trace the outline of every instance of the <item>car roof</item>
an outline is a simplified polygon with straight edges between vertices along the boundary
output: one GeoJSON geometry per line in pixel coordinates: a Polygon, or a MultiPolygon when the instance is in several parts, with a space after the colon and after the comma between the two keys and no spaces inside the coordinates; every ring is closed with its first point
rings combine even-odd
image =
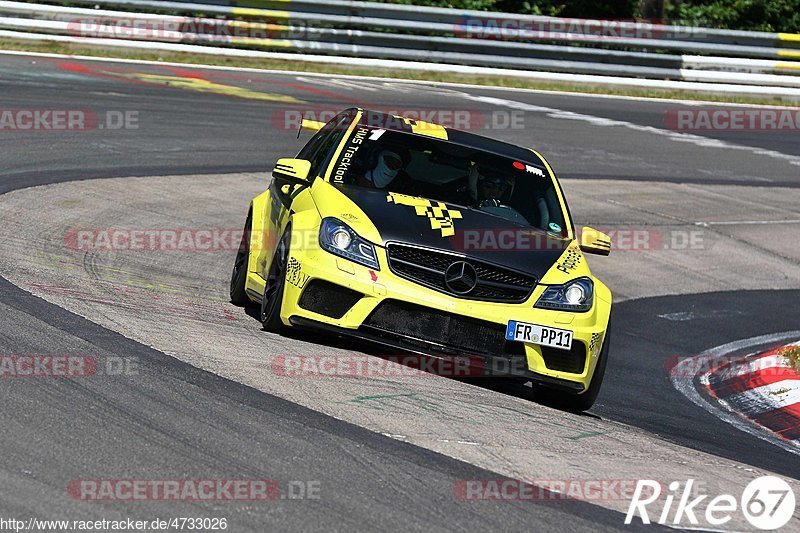
{"type": "Polygon", "coordinates": [[[424,136],[430,136],[475,149],[490,152],[513,159],[537,163],[544,168],[544,163],[539,155],[533,150],[495,139],[429,122],[406,118],[388,113],[361,108],[353,108],[362,113],[359,124],[364,126],[404,132],[424,136]]]}

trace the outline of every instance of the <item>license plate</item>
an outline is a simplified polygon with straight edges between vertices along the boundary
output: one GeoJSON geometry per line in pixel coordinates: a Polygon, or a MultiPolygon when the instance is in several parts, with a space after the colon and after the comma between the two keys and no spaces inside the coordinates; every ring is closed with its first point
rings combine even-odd
{"type": "Polygon", "coordinates": [[[536,344],[567,350],[571,350],[573,335],[572,331],[554,328],[521,322],[513,321],[509,321],[506,332],[505,339],[510,340],[536,344]]]}

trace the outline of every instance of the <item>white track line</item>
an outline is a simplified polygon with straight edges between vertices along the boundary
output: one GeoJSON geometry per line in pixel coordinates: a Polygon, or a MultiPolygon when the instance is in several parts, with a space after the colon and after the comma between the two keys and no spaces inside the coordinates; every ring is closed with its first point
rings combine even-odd
{"type": "Polygon", "coordinates": [[[636,124],[626,121],[573,112],[494,97],[465,95],[467,99],[498,106],[502,106],[517,110],[545,113],[549,117],[558,119],[579,121],[601,127],[623,127],[638,132],[659,135],[673,141],[693,144],[700,147],[726,149],[744,151],[785,161],[792,165],[800,166],[800,157],[772,150],[736,144],[712,138],[670,130],[636,124]]]}
{"type": "Polygon", "coordinates": [[[742,225],[771,225],[794,224],[800,224],[800,220],[767,220],[763,221],[755,220],[747,220],[745,221],[723,221],[695,222],[695,225],[706,227],[709,226],[742,225]]]}

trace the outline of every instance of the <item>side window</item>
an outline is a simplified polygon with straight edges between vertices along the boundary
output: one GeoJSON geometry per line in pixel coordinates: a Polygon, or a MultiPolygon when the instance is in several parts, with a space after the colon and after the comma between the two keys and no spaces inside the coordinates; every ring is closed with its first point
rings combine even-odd
{"type": "Polygon", "coordinates": [[[318,151],[311,161],[310,175],[315,177],[326,168],[327,164],[332,156],[332,152],[341,140],[345,132],[345,127],[346,121],[342,121],[336,129],[322,142],[318,151]]]}
{"type": "Polygon", "coordinates": [[[330,132],[329,124],[324,127],[313,136],[300,151],[297,156],[298,159],[305,159],[309,160],[313,158],[322,142],[330,132]]]}
{"type": "Polygon", "coordinates": [[[341,139],[341,136],[346,127],[347,122],[352,119],[352,112],[348,110],[335,117],[330,121],[318,132],[309,141],[298,154],[296,158],[305,159],[311,161],[311,167],[309,175],[315,178],[319,171],[321,163],[323,163],[329,154],[330,150],[337,139],[341,139]]]}

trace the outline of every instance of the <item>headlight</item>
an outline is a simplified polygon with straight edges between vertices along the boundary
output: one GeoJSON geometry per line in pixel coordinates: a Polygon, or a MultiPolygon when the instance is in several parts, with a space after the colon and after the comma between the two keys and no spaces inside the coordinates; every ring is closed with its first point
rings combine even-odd
{"type": "Polygon", "coordinates": [[[593,302],[593,282],[588,278],[579,278],[563,285],[553,286],[549,286],[544,292],[535,305],[538,308],[567,311],[580,312],[585,312],[591,309],[593,302]]]}
{"type": "Polygon", "coordinates": [[[321,247],[331,253],[380,271],[374,245],[359,236],[348,226],[343,222],[335,218],[325,218],[322,222],[319,237],[321,247]]]}

